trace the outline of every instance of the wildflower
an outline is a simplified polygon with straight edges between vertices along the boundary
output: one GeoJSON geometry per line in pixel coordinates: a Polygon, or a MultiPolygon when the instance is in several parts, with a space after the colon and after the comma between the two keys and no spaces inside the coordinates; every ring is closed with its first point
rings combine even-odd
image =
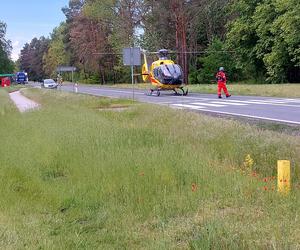
{"type": "Polygon", "coordinates": [[[264,178],[263,181],[266,182],[268,181],[268,178],[264,178]]]}
{"type": "Polygon", "coordinates": [[[252,172],[252,176],[255,177],[257,177],[257,173],[256,172],[252,172]]]}
{"type": "Polygon", "coordinates": [[[262,188],[266,191],[269,189],[267,188],[269,187],[265,186],[262,188]]]}
{"type": "Polygon", "coordinates": [[[249,153],[248,155],[246,155],[244,162],[244,167],[250,169],[251,170],[254,164],[254,161],[251,157],[249,153]]]}

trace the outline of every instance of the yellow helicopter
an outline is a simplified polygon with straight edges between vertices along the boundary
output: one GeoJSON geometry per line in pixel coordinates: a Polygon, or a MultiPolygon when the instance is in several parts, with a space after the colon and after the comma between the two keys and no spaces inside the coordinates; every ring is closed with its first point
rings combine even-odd
{"type": "Polygon", "coordinates": [[[144,82],[150,82],[153,86],[146,95],[151,95],[156,92],[156,95],[159,96],[161,91],[168,90],[174,91],[175,95],[181,95],[186,96],[188,93],[188,88],[184,85],[183,72],[180,66],[173,61],[168,58],[169,51],[165,49],[162,49],[157,52],[159,59],[155,61],[150,65],[148,62],[147,57],[148,53],[146,51],[142,51],[144,60],[144,64],[142,66],[142,78],[144,82]]]}

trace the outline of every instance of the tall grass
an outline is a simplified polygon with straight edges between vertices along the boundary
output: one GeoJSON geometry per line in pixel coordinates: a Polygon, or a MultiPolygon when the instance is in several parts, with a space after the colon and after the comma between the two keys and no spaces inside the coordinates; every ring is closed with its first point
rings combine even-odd
{"type": "Polygon", "coordinates": [[[6,93],[0,90],[0,102],[5,104],[8,111],[0,114],[0,134],[1,145],[0,164],[0,247],[13,249],[20,248],[70,249],[113,249],[117,248],[134,249],[209,249],[300,248],[299,212],[300,202],[299,188],[300,138],[258,129],[231,120],[217,119],[197,114],[129,102],[58,92],[60,91],[23,90],[25,95],[39,102],[43,107],[39,110],[19,115],[9,101],[6,93]],[[291,159],[293,168],[293,193],[283,198],[271,189],[272,183],[265,183],[262,178],[275,175],[276,159],[291,159]],[[249,153],[254,161],[250,169],[244,166],[245,157],[249,153]],[[129,107],[121,112],[106,108],[120,106],[129,107]],[[269,190],[264,191],[265,185],[271,185],[269,190]],[[257,177],[252,176],[252,172],[259,172],[257,177]]]}

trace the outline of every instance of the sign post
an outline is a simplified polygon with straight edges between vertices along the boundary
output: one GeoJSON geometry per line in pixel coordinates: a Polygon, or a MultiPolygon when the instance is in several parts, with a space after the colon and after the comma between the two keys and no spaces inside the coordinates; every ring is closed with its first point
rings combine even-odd
{"type": "Polygon", "coordinates": [[[59,73],[64,72],[72,72],[72,79],[73,81],[73,76],[74,70],[75,72],[77,68],[72,66],[58,66],[56,71],[59,73]]]}
{"type": "Polygon", "coordinates": [[[77,69],[76,67],[70,66],[58,66],[56,72],[57,70],[57,74],[58,72],[60,76],[61,74],[61,72],[71,72],[71,79],[73,86],[75,92],[77,93],[77,83],[74,83],[74,71],[78,70],[77,69]]]}
{"type": "Polygon", "coordinates": [[[131,66],[131,76],[132,84],[133,102],[135,98],[134,87],[134,66],[140,66],[141,64],[141,49],[139,48],[134,48],[130,47],[132,48],[124,48],[123,51],[123,64],[126,66],[131,66]]]}

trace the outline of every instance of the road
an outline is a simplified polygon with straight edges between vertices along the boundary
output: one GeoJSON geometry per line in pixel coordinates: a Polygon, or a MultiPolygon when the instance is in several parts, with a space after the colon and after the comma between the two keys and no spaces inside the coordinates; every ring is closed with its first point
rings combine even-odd
{"type": "MultiPolygon", "coordinates": [[[[300,125],[300,98],[277,98],[269,97],[247,96],[234,96],[227,98],[218,99],[216,95],[208,94],[191,93],[187,96],[176,96],[169,92],[161,92],[161,96],[146,96],[144,90],[139,90],[135,89],[134,94],[135,100],[142,102],[162,105],[166,105],[173,108],[192,110],[198,112],[209,113],[223,115],[236,116],[288,124],[300,125]]],[[[120,89],[98,86],[94,86],[78,85],[78,93],[83,93],[98,96],[103,96],[115,98],[122,98],[129,99],[133,98],[133,91],[130,89],[120,89]]],[[[62,86],[62,90],[73,92],[74,88],[73,85],[62,86]]]]}

